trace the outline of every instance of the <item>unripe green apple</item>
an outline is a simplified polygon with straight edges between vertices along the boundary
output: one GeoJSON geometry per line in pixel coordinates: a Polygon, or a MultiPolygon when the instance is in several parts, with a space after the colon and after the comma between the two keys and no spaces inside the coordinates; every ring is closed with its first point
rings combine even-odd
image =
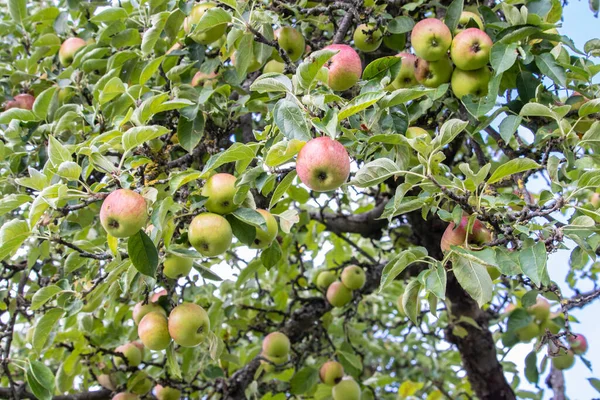
{"type": "Polygon", "coordinates": [[[553,367],[559,370],[565,370],[569,369],[574,365],[575,361],[574,354],[572,350],[565,351],[562,347],[559,351],[557,356],[552,357],[552,363],[553,367]]]}
{"type": "Polygon", "coordinates": [[[155,395],[158,400],[179,400],[181,397],[181,391],[177,389],[169,387],[164,387],[161,385],[156,385],[154,391],[155,389],[155,395]]]}
{"type": "Polygon", "coordinates": [[[72,62],[77,51],[82,47],[86,46],[86,41],[80,38],[72,37],[65,40],[62,44],[59,50],[59,59],[60,63],[64,66],[69,66],[72,62]]]}
{"type": "Polygon", "coordinates": [[[372,52],[378,49],[382,43],[383,37],[383,33],[380,28],[375,29],[375,24],[362,24],[358,26],[354,32],[353,38],[355,46],[360,50],[364,52],[372,52]]]}
{"type": "Polygon", "coordinates": [[[540,322],[545,320],[549,318],[550,312],[550,303],[543,297],[539,296],[536,300],[536,304],[532,305],[533,306],[528,307],[527,312],[534,317],[535,320],[540,322]]]}
{"type": "Polygon", "coordinates": [[[116,384],[114,380],[110,375],[106,374],[101,374],[97,376],[97,378],[98,384],[104,388],[113,391],[117,390],[116,389],[116,384]]]}
{"type": "Polygon", "coordinates": [[[579,355],[586,353],[588,349],[588,344],[586,338],[581,334],[577,334],[573,336],[568,336],[568,341],[570,345],[570,347],[574,354],[579,355]]]}
{"type": "Polygon", "coordinates": [[[392,50],[400,51],[405,49],[406,43],[406,36],[405,32],[400,34],[389,34],[383,37],[383,44],[387,47],[392,50]]]}
{"type": "Polygon", "coordinates": [[[263,352],[262,357],[263,357],[270,361],[270,362],[265,361],[261,360],[261,364],[265,365],[264,366],[264,370],[269,373],[273,372],[280,366],[286,363],[289,359],[289,355],[284,356],[280,357],[274,357],[266,355],[263,352]]]}
{"type": "MultiPolygon", "coordinates": [[[[184,19],[184,29],[187,35],[193,31],[192,27],[198,23],[207,10],[216,6],[216,4],[211,2],[206,2],[195,5],[192,9],[189,16],[184,19]]],[[[225,24],[220,24],[200,34],[196,34],[192,35],[192,39],[199,44],[207,45],[214,42],[224,36],[226,31],[227,25],[225,24]]]]}
{"type": "Polygon", "coordinates": [[[326,295],[328,302],[334,307],[342,307],[349,303],[352,299],[353,295],[351,290],[346,287],[341,281],[336,281],[329,286],[326,295]]]}
{"type": "Polygon", "coordinates": [[[129,393],[122,393],[124,392],[116,394],[113,398],[112,396],[112,400],[139,400],[139,396],[135,394],[129,393]]]}
{"type": "Polygon", "coordinates": [[[344,286],[351,290],[357,290],[361,289],[364,285],[366,281],[366,275],[364,269],[358,266],[354,265],[349,265],[343,269],[341,276],[341,280],[344,286]]]}
{"type": "Polygon", "coordinates": [[[283,73],[285,69],[285,64],[276,60],[271,60],[267,62],[263,68],[263,73],[283,73]]]}
{"type": "Polygon", "coordinates": [[[236,177],[227,173],[217,173],[206,180],[201,192],[202,196],[209,197],[205,204],[205,208],[210,212],[216,213],[221,215],[230,213],[234,211],[238,208],[238,205],[234,203],[233,199],[236,192],[236,177]]]}
{"type": "Polygon", "coordinates": [[[434,18],[427,18],[420,21],[413,27],[411,35],[411,42],[417,56],[427,61],[435,61],[439,60],[446,55],[449,48],[452,42],[452,35],[449,29],[441,20],[434,18]]]}
{"type": "Polygon", "coordinates": [[[276,32],[276,37],[280,48],[284,50],[292,62],[294,62],[301,58],[304,52],[306,45],[305,40],[302,34],[297,30],[290,26],[286,26],[279,28],[276,32]]]}
{"type": "Polygon", "coordinates": [[[453,92],[456,97],[461,98],[470,94],[476,97],[481,97],[487,95],[488,91],[488,84],[490,80],[491,74],[487,67],[482,68],[477,70],[467,71],[455,68],[451,79],[451,87],[453,92]]]}
{"type": "Polygon", "coordinates": [[[401,66],[398,74],[392,82],[391,84],[394,89],[406,88],[414,86],[418,83],[415,75],[416,71],[416,67],[417,57],[409,53],[400,53],[396,55],[401,58],[401,66]]]}
{"type": "Polygon", "coordinates": [[[182,257],[172,254],[168,254],[165,259],[163,263],[163,272],[165,276],[172,279],[176,279],[187,276],[190,272],[192,268],[193,264],[192,258],[182,257]]]}
{"type": "Polygon", "coordinates": [[[515,331],[515,333],[521,342],[528,342],[540,336],[540,329],[537,323],[532,322],[527,325],[515,331]]]}
{"type": "Polygon", "coordinates": [[[136,382],[130,389],[132,393],[140,395],[145,395],[151,391],[153,382],[144,371],[140,371],[136,373],[136,382]]]}
{"type": "MultiPolygon", "coordinates": [[[[143,347],[141,349],[133,343],[127,343],[116,348],[114,352],[122,353],[127,361],[127,365],[132,367],[136,367],[142,362],[143,356],[143,347]]],[[[123,364],[123,360],[120,356],[115,356],[114,359],[115,365],[119,366],[123,364]]]]}
{"type": "Polygon", "coordinates": [[[262,353],[266,356],[270,358],[280,358],[288,356],[291,348],[291,345],[288,337],[284,334],[280,332],[272,332],[266,336],[263,340],[262,345],[262,353]]]}
{"type": "Polygon", "coordinates": [[[210,329],[210,322],[207,312],[200,306],[193,303],[182,303],[173,309],[169,315],[168,324],[168,331],[172,339],[178,344],[183,347],[195,347],[205,340],[210,329]]]}
{"type": "Polygon", "coordinates": [[[14,100],[6,102],[4,108],[6,110],[13,108],[15,108],[27,110],[31,110],[35,101],[35,97],[31,95],[26,93],[22,93],[14,96],[14,100]]]}
{"type": "Polygon", "coordinates": [[[459,33],[453,40],[450,51],[452,60],[457,68],[464,70],[476,70],[486,66],[489,61],[491,49],[493,43],[490,37],[483,31],[477,28],[469,28],[459,33]]]}
{"type": "Polygon", "coordinates": [[[349,89],[357,83],[362,74],[362,64],[358,53],[350,46],[343,44],[334,44],[325,47],[326,50],[339,51],[329,61],[328,65],[325,66],[328,70],[328,86],[335,91],[344,91],[349,89]]]}
{"type": "Polygon", "coordinates": [[[319,288],[324,290],[328,288],[331,284],[337,280],[337,278],[336,274],[332,271],[327,270],[319,273],[316,280],[316,284],[319,288]]]}
{"type": "Polygon", "coordinates": [[[109,194],[104,200],[100,212],[100,221],[107,233],[114,237],[121,238],[129,237],[137,233],[146,223],[148,215],[146,202],[143,196],[137,193],[127,189],[118,189],[109,194]]]}
{"type": "Polygon", "coordinates": [[[428,131],[420,127],[409,127],[406,132],[405,135],[407,138],[412,139],[419,137],[430,137],[430,135],[428,131]]]}
{"type": "Polygon", "coordinates": [[[308,141],[299,152],[296,164],[296,170],[301,181],[312,190],[320,192],[335,190],[345,183],[350,173],[350,159],[348,153],[342,144],[326,136],[322,136],[308,141]]]}
{"type": "Polygon", "coordinates": [[[262,215],[266,222],[266,226],[267,230],[265,231],[257,227],[254,241],[250,247],[254,249],[264,249],[270,245],[277,235],[278,231],[278,225],[276,220],[274,216],[269,212],[265,210],[261,209],[255,210],[262,215]]]}
{"type": "Polygon", "coordinates": [[[474,12],[468,11],[463,11],[460,16],[457,27],[454,32],[454,36],[458,34],[466,29],[470,21],[473,20],[479,29],[483,30],[484,28],[483,22],[480,16],[474,12]]]}
{"type": "Polygon", "coordinates": [[[361,391],[360,387],[353,378],[347,377],[333,387],[332,396],[333,400],[360,400],[361,396],[361,391]]]}
{"type": "Polygon", "coordinates": [[[452,75],[452,64],[446,55],[437,61],[428,62],[423,59],[418,58],[416,62],[415,77],[418,82],[427,87],[436,88],[445,83],[449,82],[452,75]]]}
{"type": "Polygon", "coordinates": [[[190,244],[199,252],[204,256],[211,257],[219,255],[228,250],[232,242],[233,236],[232,230],[228,221],[223,217],[217,214],[211,213],[203,213],[196,216],[190,223],[188,237],[190,244]]]}
{"type": "Polygon", "coordinates": [[[331,386],[338,384],[342,379],[344,375],[344,371],[343,367],[339,362],[333,361],[328,361],[322,365],[319,372],[321,381],[325,384],[331,386]]]}
{"type": "Polygon", "coordinates": [[[156,312],[150,312],[143,317],[138,326],[138,335],[145,347],[151,350],[164,350],[169,346],[171,339],[169,332],[167,319],[163,314],[156,312]]]}

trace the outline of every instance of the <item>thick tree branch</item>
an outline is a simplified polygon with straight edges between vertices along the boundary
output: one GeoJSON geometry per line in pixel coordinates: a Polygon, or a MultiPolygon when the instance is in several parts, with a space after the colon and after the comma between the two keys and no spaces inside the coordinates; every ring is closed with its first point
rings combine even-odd
{"type": "MultiPolygon", "coordinates": [[[[111,391],[107,389],[103,389],[95,391],[84,392],[73,394],[53,396],[51,400],[106,400],[111,399],[112,395],[111,391]]],[[[27,399],[36,400],[37,398],[33,394],[26,391],[24,384],[18,389],[19,399],[27,399]]],[[[0,399],[12,399],[12,391],[8,388],[0,388],[0,399]]]]}
{"type": "Polygon", "coordinates": [[[311,211],[310,214],[311,219],[317,220],[326,226],[327,230],[337,234],[346,233],[355,233],[367,238],[381,238],[381,232],[388,224],[387,219],[378,219],[382,214],[387,203],[387,199],[381,201],[371,210],[367,212],[355,215],[349,215],[330,213],[322,213],[318,211],[311,211]]]}

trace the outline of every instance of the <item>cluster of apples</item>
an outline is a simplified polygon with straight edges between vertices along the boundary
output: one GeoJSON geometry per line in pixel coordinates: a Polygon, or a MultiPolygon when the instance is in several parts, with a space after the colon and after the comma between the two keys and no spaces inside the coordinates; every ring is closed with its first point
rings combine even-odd
{"type": "Polygon", "coordinates": [[[348,265],[343,269],[339,281],[335,272],[331,270],[326,270],[321,272],[317,275],[316,282],[317,287],[326,291],[326,297],[329,303],[334,307],[343,307],[353,299],[353,290],[359,290],[366,284],[366,275],[364,269],[356,265],[348,265]]]}
{"type": "Polygon", "coordinates": [[[333,361],[328,361],[322,365],[319,371],[320,378],[323,384],[334,387],[332,389],[332,396],[333,400],[360,400],[361,396],[361,392],[360,387],[356,381],[350,376],[344,376],[344,368],[339,362],[333,361]]]}
{"type": "Polygon", "coordinates": [[[265,371],[270,372],[274,371],[276,366],[284,364],[288,362],[291,345],[289,338],[284,333],[278,332],[272,332],[265,337],[262,344],[262,351],[261,356],[270,361],[270,363],[263,361],[265,371]]]}

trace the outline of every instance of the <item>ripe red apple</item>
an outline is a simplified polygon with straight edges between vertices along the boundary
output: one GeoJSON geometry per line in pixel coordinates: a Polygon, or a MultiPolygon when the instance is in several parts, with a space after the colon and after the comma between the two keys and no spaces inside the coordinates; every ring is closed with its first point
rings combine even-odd
{"type": "Polygon", "coordinates": [[[475,220],[472,227],[471,233],[467,234],[467,228],[469,217],[463,216],[460,224],[457,228],[453,222],[451,222],[446,229],[441,240],[441,248],[443,252],[449,251],[451,245],[459,246],[463,246],[466,242],[474,244],[482,244],[491,240],[491,234],[483,224],[479,220],[475,220]]]}
{"type": "Polygon", "coordinates": [[[150,312],[143,317],[138,326],[138,335],[144,346],[151,350],[164,350],[169,346],[171,339],[169,332],[167,318],[162,314],[158,312],[150,312]]]}
{"type": "Polygon", "coordinates": [[[569,369],[575,364],[575,359],[573,351],[569,350],[567,351],[561,348],[558,352],[559,354],[553,357],[552,358],[552,364],[555,368],[559,370],[564,370],[569,369]]]}
{"type": "Polygon", "coordinates": [[[331,284],[337,280],[337,278],[336,274],[332,271],[327,270],[319,273],[317,277],[316,282],[317,287],[318,287],[324,290],[328,288],[331,284]]]}
{"type": "Polygon", "coordinates": [[[333,361],[328,361],[322,365],[319,372],[321,381],[325,384],[331,386],[335,385],[341,381],[344,375],[344,371],[343,367],[339,362],[333,361]]]}
{"type": "Polygon", "coordinates": [[[344,91],[349,89],[357,83],[362,74],[362,66],[360,58],[357,52],[350,46],[343,44],[333,44],[324,48],[327,50],[340,51],[332,57],[326,67],[328,70],[328,86],[335,91],[344,91]]]}
{"type": "Polygon", "coordinates": [[[35,97],[29,94],[24,93],[14,96],[14,100],[5,102],[4,110],[8,110],[12,108],[16,108],[20,109],[31,110],[33,106],[34,100],[35,102],[35,97]]]}
{"type": "Polygon", "coordinates": [[[169,387],[164,387],[161,385],[156,385],[154,389],[156,398],[159,400],[179,400],[181,397],[181,391],[177,389],[169,387]]]}
{"type": "Polygon", "coordinates": [[[205,208],[210,212],[220,214],[227,214],[234,211],[239,207],[234,203],[233,199],[236,192],[236,177],[227,173],[217,173],[206,180],[201,192],[202,196],[209,197],[205,204],[205,208]]]}
{"type": "Polygon", "coordinates": [[[162,314],[166,317],[166,312],[162,306],[151,301],[146,304],[140,302],[135,305],[132,312],[134,321],[137,326],[143,317],[147,314],[151,312],[157,312],[162,314]]]}
{"type": "Polygon", "coordinates": [[[383,44],[387,47],[392,50],[400,51],[405,49],[406,43],[406,33],[400,34],[389,34],[383,37],[383,44]]]}
{"type": "Polygon", "coordinates": [[[304,52],[306,45],[305,40],[302,34],[297,30],[290,26],[286,26],[279,28],[276,32],[276,37],[280,48],[284,50],[292,62],[294,62],[301,58],[304,52]]]}
{"type": "MultiPolygon", "coordinates": [[[[143,358],[143,345],[141,349],[136,344],[132,343],[127,343],[116,348],[114,352],[122,353],[127,361],[127,365],[133,367],[138,366],[141,362],[143,358]]],[[[115,365],[119,366],[123,364],[123,358],[115,356],[114,359],[115,365]]]]}
{"type": "Polygon", "coordinates": [[[259,228],[256,229],[256,233],[254,241],[250,247],[256,249],[264,249],[270,245],[277,235],[278,231],[278,225],[276,220],[274,216],[269,212],[265,210],[261,209],[255,210],[262,215],[266,222],[267,231],[265,231],[259,228]]]}
{"type": "Polygon", "coordinates": [[[439,60],[446,55],[449,48],[452,42],[452,35],[449,29],[441,20],[434,18],[427,18],[420,21],[413,27],[411,35],[411,42],[416,55],[427,61],[435,61],[439,60]]]}
{"type": "Polygon", "coordinates": [[[165,276],[172,279],[176,279],[187,276],[190,272],[192,268],[193,264],[192,258],[182,257],[172,254],[168,254],[165,259],[163,263],[163,272],[165,276]]]}
{"type": "Polygon", "coordinates": [[[86,46],[86,41],[80,38],[72,37],[65,40],[62,44],[59,50],[59,59],[60,63],[64,66],[69,66],[72,62],[77,51],[82,47],[86,46]]]}
{"type": "Polygon", "coordinates": [[[579,355],[586,353],[588,349],[588,344],[586,338],[581,334],[577,334],[573,336],[568,336],[568,341],[570,345],[570,347],[574,354],[579,355]]]}
{"type": "Polygon", "coordinates": [[[209,257],[213,257],[221,254],[228,250],[232,242],[233,236],[232,230],[228,221],[223,217],[217,214],[211,213],[203,213],[196,216],[190,224],[189,228],[188,239],[191,245],[199,252],[203,255],[209,257]]]}
{"type": "MultiPolygon", "coordinates": [[[[193,32],[193,26],[198,23],[207,10],[216,7],[216,4],[212,2],[206,2],[195,5],[192,9],[189,16],[184,19],[184,29],[187,35],[193,32]]],[[[214,42],[224,36],[227,26],[226,24],[220,24],[200,34],[194,34],[191,39],[200,44],[207,45],[214,42]]]]}
{"type": "Polygon", "coordinates": [[[135,394],[130,393],[126,393],[122,392],[123,393],[119,393],[112,397],[112,400],[139,400],[139,396],[135,394]]]}
{"type": "Polygon", "coordinates": [[[409,53],[404,52],[397,54],[397,57],[401,57],[401,66],[398,74],[391,84],[394,89],[406,88],[414,86],[418,83],[415,75],[416,69],[416,65],[417,57],[409,53]]]}
{"type": "Polygon", "coordinates": [[[362,24],[357,26],[356,30],[354,31],[353,38],[355,46],[360,50],[364,52],[372,52],[378,49],[382,43],[383,37],[383,33],[380,28],[376,29],[374,24],[362,24]]]}
{"type": "MultiPolygon", "coordinates": [[[[155,293],[153,293],[150,299],[151,303],[155,303],[159,302],[160,298],[164,296],[168,296],[168,294],[167,290],[163,289],[155,293]]],[[[166,314],[165,315],[166,317],[166,314]]]]}
{"type": "Polygon", "coordinates": [[[465,30],[470,21],[473,20],[479,29],[483,30],[484,28],[483,22],[480,16],[473,12],[467,11],[463,11],[460,16],[457,27],[454,32],[454,36],[461,32],[465,30]]]}
{"type": "Polygon", "coordinates": [[[178,344],[183,347],[195,347],[205,340],[210,329],[210,322],[207,312],[200,306],[193,303],[182,303],[173,309],[169,315],[168,324],[168,331],[172,339],[178,344]]]}
{"type": "Polygon", "coordinates": [[[346,377],[341,381],[333,387],[332,394],[333,400],[361,400],[361,391],[360,387],[352,377],[346,377]]]}
{"type": "Polygon", "coordinates": [[[474,70],[482,68],[488,64],[490,57],[491,48],[493,43],[490,37],[483,31],[477,28],[469,28],[459,33],[453,40],[450,52],[452,60],[457,68],[464,70],[474,70]]]}
{"type": "Polygon", "coordinates": [[[453,92],[456,97],[461,98],[469,94],[470,94],[476,97],[481,97],[487,95],[488,91],[488,84],[491,77],[491,73],[487,67],[482,68],[477,70],[465,71],[455,67],[451,80],[451,87],[453,92]]]}
{"type": "Polygon", "coordinates": [[[445,83],[449,82],[452,75],[452,71],[453,69],[452,64],[446,55],[439,60],[430,62],[417,57],[415,74],[416,80],[424,86],[432,88],[436,88],[445,83]]]}
{"type": "Polygon", "coordinates": [[[201,85],[214,84],[218,78],[218,74],[214,71],[210,73],[205,73],[201,71],[197,71],[193,77],[191,81],[191,86],[196,87],[201,85]]]}
{"type": "Polygon", "coordinates": [[[301,181],[312,190],[319,192],[335,190],[345,183],[348,178],[350,170],[350,159],[348,153],[342,144],[328,137],[324,136],[309,140],[300,151],[297,158],[296,166],[296,170],[301,181]]]}
{"type": "Polygon", "coordinates": [[[549,318],[550,312],[550,303],[543,297],[539,296],[536,300],[536,304],[532,305],[533,306],[528,307],[527,312],[534,317],[536,321],[540,322],[545,320],[549,318]]]}
{"type": "Polygon", "coordinates": [[[291,349],[291,345],[288,337],[284,334],[280,332],[272,332],[265,337],[262,344],[262,352],[264,356],[279,358],[283,357],[287,357],[291,349]]]}
{"type": "Polygon", "coordinates": [[[114,237],[123,238],[131,236],[137,233],[146,224],[147,218],[147,206],[144,197],[137,193],[127,189],[119,189],[114,191],[104,199],[100,212],[100,221],[107,233],[114,237]]]}
{"type": "Polygon", "coordinates": [[[334,307],[342,307],[349,303],[352,299],[353,295],[351,290],[346,287],[341,281],[336,281],[331,284],[328,288],[326,295],[328,302],[334,307]]]}
{"type": "Polygon", "coordinates": [[[364,269],[356,265],[349,265],[343,269],[341,276],[341,281],[348,289],[353,290],[357,290],[361,289],[364,285],[366,281],[366,275],[364,269]]]}

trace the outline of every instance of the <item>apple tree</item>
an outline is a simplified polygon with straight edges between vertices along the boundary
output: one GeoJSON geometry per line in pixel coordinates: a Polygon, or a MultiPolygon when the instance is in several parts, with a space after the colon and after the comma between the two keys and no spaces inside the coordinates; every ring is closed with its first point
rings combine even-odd
{"type": "MultiPolygon", "coordinates": [[[[212,399],[540,399],[551,390],[555,399],[565,399],[565,370],[586,360],[588,344],[571,312],[599,299],[598,274],[600,203],[600,88],[598,84],[600,39],[592,38],[580,49],[560,28],[564,5],[560,0],[476,1],[345,0],[295,1],[178,0],[48,1],[7,0],[0,5],[0,83],[4,105],[0,120],[0,398],[57,400],[212,399]],[[519,343],[527,343],[531,351],[519,365],[504,358],[519,343]],[[570,253],[566,277],[548,259],[559,250],[570,253]],[[538,389],[525,391],[523,378],[538,389]]],[[[598,0],[589,3],[597,15],[598,0]]]]}

